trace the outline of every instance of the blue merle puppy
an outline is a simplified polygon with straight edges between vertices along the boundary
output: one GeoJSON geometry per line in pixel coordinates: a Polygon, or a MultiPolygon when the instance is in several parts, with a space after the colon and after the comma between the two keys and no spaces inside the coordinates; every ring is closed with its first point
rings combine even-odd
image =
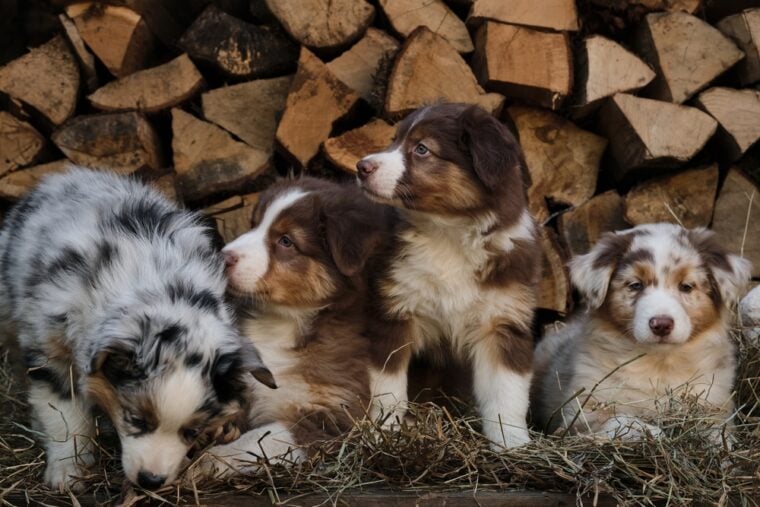
{"type": "Polygon", "coordinates": [[[92,461],[94,428],[91,410],[96,405],[109,416],[121,441],[123,469],[128,480],[153,490],[173,480],[199,434],[208,433],[241,416],[246,408],[251,375],[272,388],[275,382],[254,348],[236,332],[231,313],[222,301],[226,287],[223,259],[213,245],[212,229],[204,225],[199,215],[181,209],[144,184],[108,173],[77,169],[48,177],[11,210],[0,234],[0,325],[17,333],[31,381],[29,395],[35,428],[44,435],[47,464],[44,478],[48,485],[61,489],[77,485],[76,476],[92,461]]]}

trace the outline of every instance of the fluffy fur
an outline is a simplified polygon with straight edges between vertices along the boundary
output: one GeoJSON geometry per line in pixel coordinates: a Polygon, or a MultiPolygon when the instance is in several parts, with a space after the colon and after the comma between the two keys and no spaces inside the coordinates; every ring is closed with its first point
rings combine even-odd
{"type": "Polygon", "coordinates": [[[526,190],[529,177],[520,147],[505,126],[478,107],[458,104],[444,104],[419,109],[400,123],[394,141],[385,151],[367,156],[357,164],[361,188],[373,199],[397,207],[401,216],[394,253],[375,279],[376,312],[382,317],[373,326],[373,372],[374,416],[382,415],[388,424],[403,415],[407,398],[407,367],[413,354],[439,356],[438,351],[447,349],[459,360],[472,366],[474,393],[483,423],[483,431],[496,447],[521,445],[529,440],[526,423],[533,348],[531,330],[540,257],[535,224],[527,208],[526,190]]]}
{"type": "Polygon", "coordinates": [[[234,442],[212,448],[199,467],[204,474],[224,475],[229,473],[255,471],[260,465],[260,459],[298,461],[322,442],[349,430],[355,420],[364,416],[369,404],[369,342],[364,332],[367,303],[367,272],[388,237],[387,228],[392,222],[392,209],[369,202],[358,189],[309,178],[275,184],[263,194],[253,214],[253,229],[230,243],[223,250],[227,260],[230,290],[239,300],[243,332],[256,346],[281,387],[274,393],[254,385],[250,423],[254,428],[234,442]]]}
{"type": "Polygon", "coordinates": [[[246,383],[248,372],[272,386],[273,380],[253,348],[234,330],[232,318],[223,300],[226,284],[221,256],[212,246],[212,233],[195,214],[180,209],[145,185],[107,173],[77,169],[47,178],[10,211],[0,237],[0,274],[4,291],[0,294],[0,315],[5,324],[15,326],[31,382],[29,396],[35,426],[44,437],[47,462],[44,479],[52,487],[72,486],[92,457],[94,431],[91,410],[97,404],[110,418],[121,440],[123,469],[129,481],[154,489],[174,479],[185,456],[198,435],[237,417],[246,407],[246,383]]]}
{"type": "Polygon", "coordinates": [[[725,422],[733,410],[731,395],[735,372],[735,350],[728,333],[732,307],[744,291],[750,276],[749,262],[724,251],[716,241],[712,232],[704,229],[687,230],[679,226],[663,223],[638,226],[629,230],[604,235],[590,252],[574,259],[570,267],[573,282],[588,303],[588,311],[560,332],[545,338],[536,349],[536,372],[532,389],[532,412],[537,424],[550,432],[574,422],[574,431],[597,433],[609,436],[639,436],[644,431],[656,434],[660,431],[640,419],[656,416],[656,401],[672,393],[696,395],[704,407],[715,410],[716,423],[725,422]],[[575,416],[590,393],[580,416],[575,416]],[[574,399],[572,395],[584,388],[583,394],[574,399]]]}

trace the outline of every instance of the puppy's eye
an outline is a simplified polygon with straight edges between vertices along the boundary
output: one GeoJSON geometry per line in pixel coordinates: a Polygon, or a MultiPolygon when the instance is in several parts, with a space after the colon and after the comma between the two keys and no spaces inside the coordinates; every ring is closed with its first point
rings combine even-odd
{"type": "Polygon", "coordinates": [[[278,243],[280,245],[284,247],[285,248],[291,248],[294,244],[290,237],[286,235],[284,235],[279,238],[278,243]]]}
{"type": "Polygon", "coordinates": [[[691,284],[683,282],[679,284],[679,290],[684,293],[688,294],[688,293],[692,292],[693,288],[695,288],[691,284]]]}
{"type": "Polygon", "coordinates": [[[186,428],[182,430],[182,436],[186,441],[191,442],[195,441],[198,437],[200,433],[200,431],[196,428],[186,428]]]}
{"type": "Polygon", "coordinates": [[[147,420],[139,416],[131,415],[126,418],[128,423],[133,427],[140,433],[145,433],[149,431],[149,426],[147,420]]]}
{"type": "Polygon", "coordinates": [[[414,153],[421,156],[425,156],[429,154],[429,150],[424,144],[420,143],[418,143],[414,148],[414,153]]]}
{"type": "Polygon", "coordinates": [[[633,282],[632,282],[627,285],[628,289],[632,291],[637,292],[641,291],[643,289],[643,285],[641,282],[635,281],[633,282]]]}

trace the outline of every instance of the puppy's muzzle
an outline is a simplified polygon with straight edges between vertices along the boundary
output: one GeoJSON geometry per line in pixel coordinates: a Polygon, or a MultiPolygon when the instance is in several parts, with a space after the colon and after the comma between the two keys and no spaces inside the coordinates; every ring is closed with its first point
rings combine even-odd
{"type": "Polygon", "coordinates": [[[373,173],[378,169],[378,164],[371,160],[365,158],[358,161],[357,166],[358,176],[360,180],[364,181],[373,173]]]}

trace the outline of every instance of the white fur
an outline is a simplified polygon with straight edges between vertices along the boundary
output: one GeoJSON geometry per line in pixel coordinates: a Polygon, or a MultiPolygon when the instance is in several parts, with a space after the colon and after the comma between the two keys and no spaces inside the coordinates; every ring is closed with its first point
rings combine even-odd
{"type": "Polygon", "coordinates": [[[403,369],[394,373],[389,373],[383,370],[379,370],[372,368],[370,370],[370,385],[373,396],[373,402],[370,411],[370,415],[373,420],[382,419],[383,426],[390,427],[398,423],[402,420],[407,409],[408,395],[407,390],[408,378],[406,370],[403,369]]]}
{"type": "Polygon", "coordinates": [[[182,426],[201,406],[206,395],[205,382],[198,369],[180,368],[169,375],[161,382],[156,384],[154,396],[159,425],[156,430],[145,435],[134,437],[126,435],[121,437],[122,451],[122,461],[125,473],[129,478],[135,478],[140,471],[148,472],[161,477],[167,477],[167,482],[173,481],[188,449],[188,445],[179,437],[182,426]]]}
{"type": "Polygon", "coordinates": [[[526,374],[521,374],[507,369],[488,355],[489,351],[481,347],[475,347],[474,375],[474,388],[479,410],[483,423],[483,433],[494,445],[510,448],[526,444],[530,439],[526,425],[526,420],[529,403],[529,390],[532,376],[530,372],[526,374]]]}
{"type": "Polygon", "coordinates": [[[399,180],[403,175],[406,170],[404,155],[401,151],[400,146],[395,149],[390,151],[385,151],[367,156],[363,160],[374,162],[378,167],[376,171],[370,174],[364,183],[365,187],[378,196],[387,199],[392,199],[399,180]]]}
{"type": "Polygon", "coordinates": [[[255,228],[232,241],[222,251],[237,255],[238,261],[228,274],[231,284],[236,287],[254,287],[260,278],[267,273],[269,262],[269,251],[267,243],[270,228],[282,211],[286,209],[309,193],[299,189],[294,189],[279,196],[268,206],[260,222],[255,228]]]}
{"type": "Polygon", "coordinates": [[[633,333],[636,340],[642,343],[658,343],[664,341],[668,343],[683,343],[691,336],[692,326],[688,315],[679,301],[665,290],[652,288],[646,291],[636,302],[633,324],[633,333]],[[665,337],[655,335],[650,328],[650,320],[656,316],[671,317],[674,322],[673,329],[670,334],[665,337]]]}
{"type": "Polygon", "coordinates": [[[238,439],[228,444],[213,447],[201,460],[196,467],[196,474],[203,477],[211,476],[222,477],[239,473],[254,473],[260,470],[266,461],[270,464],[282,463],[287,464],[297,463],[307,458],[306,453],[295,444],[295,440],[288,426],[277,422],[259,427],[245,433],[238,439]]]}
{"type": "Polygon", "coordinates": [[[93,448],[94,428],[87,408],[82,406],[77,400],[67,399],[59,399],[54,403],[49,402],[55,396],[46,385],[35,383],[30,386],[28,400],[31,406],[38,407],[35,425],[46,437],[47,466],[44,477],[46,483],[58,486],[68,484],[75,488],[74,477],[85,475],[84,469],[94,461],[92,452],[93,448]]]}

